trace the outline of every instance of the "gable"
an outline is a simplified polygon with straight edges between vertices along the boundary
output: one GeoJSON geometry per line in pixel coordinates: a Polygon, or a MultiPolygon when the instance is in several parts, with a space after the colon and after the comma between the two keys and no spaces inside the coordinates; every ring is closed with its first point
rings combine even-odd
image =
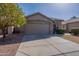
{"type": "Polygon", "coordinates": [[[31,15],[26,18],[30,21],[42,21],[53,22],[51,19],[44,15],[40,13],[36,13],[36,14],[31,15]]]}

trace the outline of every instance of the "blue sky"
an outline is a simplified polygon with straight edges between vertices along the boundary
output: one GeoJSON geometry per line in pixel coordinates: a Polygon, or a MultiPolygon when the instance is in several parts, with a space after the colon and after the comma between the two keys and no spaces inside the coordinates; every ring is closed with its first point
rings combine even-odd
{"type": "Polygon", "coordinates": [[[74,4],[70,3],[71,4],[65,3],[20,3],[19,5],[22,9],[26,16],[37,12],[40,12],[46,15],[46,16],[51,17],[63,19],[67,20],[68,19],[73,16],[75,16],[79,17],[79,4],[77,3],[72,3],[74,4]]]}

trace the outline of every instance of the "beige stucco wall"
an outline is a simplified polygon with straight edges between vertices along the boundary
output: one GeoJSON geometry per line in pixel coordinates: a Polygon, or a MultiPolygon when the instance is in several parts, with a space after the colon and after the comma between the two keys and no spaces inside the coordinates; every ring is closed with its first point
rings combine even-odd
{"type": "Polygon", "coordinates": [[[9,26],[8,29],[8,34],[13,34],[13,32],[14,26],[9,26]]]}
{"type": "Polygon", "coordinates": [[[68,26],[68,30],[75,29],[79,29],[79,22],[72,22],[74,23],[69,23],[68,26]]]}
{"type": "Polygon", "coordinates": [[[55,20],[56,27],[58,27],[58,29],[63,29],[63,23],[62,25],[63,20],[55,20]]]}
{"type": "Polygon", "coordinates": [[[53,23],[52,23],[48,26],[50,26],[50,34],[54,33],[53,32],[54,26],[53,28],[53,23]]]}
{"type": "Polygon", "coordinates": [[[33,15],[35,16],[28,17],[27,23],[24,27],[25,34],[46,34],[53,33],[53,22],[49,20],[51,19],[48,19],[40,15],[33,15]]]}
{"type": "MultiPolygon", "coordinates": [[[[14,26],[12,26],[8,27],[8,31],[7,29],[8,33],[8,34],[12,34],[13,32],[13,30],[14,26]]],[[[2,35],[2,30],[0,28],[0,35],[2,35]]]]}
{"type": "Polygon", "coordinates": [[[62,29],[66,30],[66,24],[62,24],[62,29]]]}

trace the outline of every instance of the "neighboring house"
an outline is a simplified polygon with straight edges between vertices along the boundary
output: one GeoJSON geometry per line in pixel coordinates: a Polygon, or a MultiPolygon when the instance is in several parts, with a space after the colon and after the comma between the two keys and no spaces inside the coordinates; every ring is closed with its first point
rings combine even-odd
{"type": "Polygon", "coordinates": [[[71,18],[63,23],[63,25],[64,29],[65,29],[70,32],[72,29],[79,29],[79,18],[74,16],[74,17],[71,18]]]}
{"type": "Polygon", "coordinates": [[[53,28],[54,22],[54,21],[48,17],[40,13],[35,13],[26,17],[27,19],[27,23],[24,27],[24,30],[25,34],[52,34],[53,32],[54,26],[53,28]]]}

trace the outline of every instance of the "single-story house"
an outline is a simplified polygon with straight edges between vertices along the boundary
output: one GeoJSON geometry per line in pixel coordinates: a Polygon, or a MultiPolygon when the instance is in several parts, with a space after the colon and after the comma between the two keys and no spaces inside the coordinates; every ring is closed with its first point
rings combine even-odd
{"type": "Polygon", "coordinates": [[[79,29],[79,18],[77,17],[73,17],[63,23],[63,28],[68,31],[70,32],[72,29],[79,29]]]}
{"type": "Polygon", "coordinates": [[[24,25],[24,30],[25,34],[52,34],[53,32],[54,26],[53,28],[54,22],[51,18],[50,18],[46,16],[41,13],[37,12],[38,13],[35,13],[26,17],[27,21],[27,23],[28,24],[24,25]]]}
{"type": "MultiPolygon", "coordinates": [[[[23,26],[24,27],[19,28],[15,27],[16,30],[20,29],[22,33],[23,32],[26,34],[51,34],[55,33],[57,27],[57,29],[62,29],[62,22],[63,20],[55,18],[50,18],[41,13],[37,12],[38,13],[35,13],[26,17],[26,22],[28,23],[23,26]]],[[[9,29],[8,27],[8,35],[10,33],[11,34],[13,30],[11,26],[9,29]]],[[[2,31],[0,31],[0,34],[2,34],[2,31]]]]}

